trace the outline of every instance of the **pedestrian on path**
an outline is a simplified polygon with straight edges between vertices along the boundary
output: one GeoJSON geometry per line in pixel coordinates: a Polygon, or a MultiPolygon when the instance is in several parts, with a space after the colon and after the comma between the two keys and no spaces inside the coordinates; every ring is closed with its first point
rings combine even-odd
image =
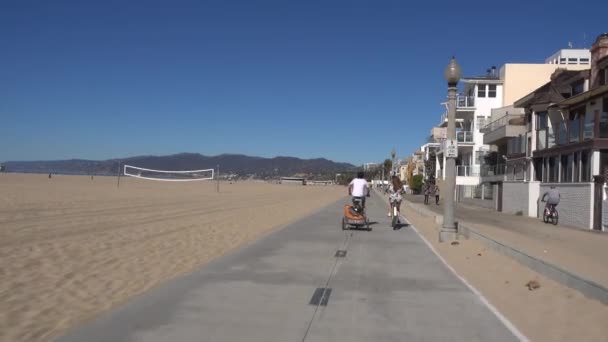
{"type": "Polygon", "coordinates": [[[424,204],[427,205],[428,205],[429,196],[431,191],[430,186],[428,182],[426,182],[423,186],[424,200],[424,204]]]}
{"type": "Polygon", "coordinates": [[[436,205],[438,205],[439,204],[440,192],[439,188],[435,183],[434,188],[434,193],[436,205]]]}

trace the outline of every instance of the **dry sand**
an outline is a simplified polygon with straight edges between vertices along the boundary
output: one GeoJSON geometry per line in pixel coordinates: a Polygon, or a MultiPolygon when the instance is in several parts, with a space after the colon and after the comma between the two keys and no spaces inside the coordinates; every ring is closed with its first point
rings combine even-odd
{"type": "Polygon", "coordinates": [[[157,285],[166,280],[188,272],[229,251],[270,231],[304,216],[345,196],[345,188],[336,186],[300,186],[247,182],[232,184],[222,183],[220,193],[215,193],[215,182],[160,182],[123,178],[118,189],[114,177],[55,176],[51,179],[44,175],[0,174],[0,341],[44,341],[87,319],[157,285]]]}
{"type": "Polygon", "coordinates": [[[608,306],[598,301],[588,298],[576,291],[541,275],[505,256],[490,250],[478,240],[460,240],[458,245],[454,246],[448,243],[438,243],[438,228],[433,219],[418,214],[405,205],[402,211],[418,230],[459,274],[484,295],[493,306],[508,319],[526,336],[532,341],[560,342],[573,341],[583,342],[589,341],[608,342],[608,306]],[[532,280],[538,281],[540,288],[531,291],[524,285],[532,280]]]}

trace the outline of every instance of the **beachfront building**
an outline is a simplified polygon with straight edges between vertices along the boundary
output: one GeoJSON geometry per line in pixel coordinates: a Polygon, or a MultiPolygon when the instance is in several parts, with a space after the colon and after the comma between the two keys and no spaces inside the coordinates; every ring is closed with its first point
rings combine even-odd
{"type": "MultiPolygon", "coordinates": [[[[538,202],[539,198],[552,185],[556,186],[562,195],[560,207],[560,222],[589,229],[605,230],[608,217],[601,209],[606,207],[604,191],[605,176],[608,172],[608,33],[599,36],[591,49],[590,70],[576,71],[560,70],[554,73],[551,81],[516,102],[516,106],[524,108],[526,113],[528,144],[525,161],[517,161],[524,168],[523,181],[518,184],[504,182],[503,211],[513,212],[524,201],[528,207],[527,214],[531,216],[542,216],[543,204],[538,202]]],[[[514,162],[513,156],[509,155],[508,162],[514,162]]]]}
{"type": "MultiPolygon", "coordinates": [[[[493,209],[502,210],[503,181],[518,182],[525,181],[526,168],[525,161],[532,152],[531,136],[529,132],[531,125],[531,118],[525,116],[523,107],[514,106],[514,102],[525,96],[550,80],[556,69],[581,70],[588,68],[584,58],[589,58],[590,54],[588,50],[570,49],[563,49],[547,59],[545,64],[538,63],[534,64],[507,63],[500,68],[499,77],[502,87],[502,102],[486,110],[491,114],[484,121],[479,119],[477,129],[481,139],[480,149],[471,168],[471,174],[478,176],[478,184],[470,190],[461,191],[461,198],[474,198],[476,204],[493,209]],[[559,63],[561,56],[569,56],[563,58],[576,58],[577,63],[565,64],[553,64],[548,62],[555,60],[555,55],[559,63]]],[[[529,207],[525,212],[531,212],[533,208],[529,207]]]]}
{"type": "MultiPolygon", "coordinates": [[[[458,142],[458,157],[456,161],[456,188],[458,198],[473,198],[477,187],[480,183],[480,165],[490,149],[489,145],[483,143],[483,134],[480,130],[490,118],[492,108],[500,107],[503,103],[503,92],[504,82],[501,78],[496,67],[491,67],[484,76],[466,77],[462,79],[462,86],[456,100],[456,138],[458,142]]],[[[436,151],[436,178],[441,182],[445,177],[444,167],[446,158],[441,148],[436,151]]],[[[447,122],[448,104],[444,103],[446,109],[436,130],[432,131],[433,138],[437,141],[445,140],[441,136],[445,136],[445,129],[447,122]]]]}

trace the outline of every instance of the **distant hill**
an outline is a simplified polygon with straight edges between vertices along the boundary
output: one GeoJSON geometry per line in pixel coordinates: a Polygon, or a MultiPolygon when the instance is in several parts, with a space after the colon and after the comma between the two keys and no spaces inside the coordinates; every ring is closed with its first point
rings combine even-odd
{"type": "Polygon", "coordinates": [[[312,159],[301,159],[293,157],[285,157],[265,158],[234,154],[225,154],[214,156],[206,156],[195,153],[181,153],[167,156],[139,156],[120,159],[115,159],[100,161],[75,159],[51,161],[8,161],[2,163],[7,172],[40,173],[77,174],[116,175],[120,163],[146,168],[162,170],[176,170],[174,171],[214,168],[219,165],[222,174],[232,173],[241,176],[255,175],[259,178],[278,176],[290,176],[298,174],[320,175],[325,174],[331,174],[342,171],[351,171],[357,167],[348,163],[340,163],[322,158],[312,159]]]}

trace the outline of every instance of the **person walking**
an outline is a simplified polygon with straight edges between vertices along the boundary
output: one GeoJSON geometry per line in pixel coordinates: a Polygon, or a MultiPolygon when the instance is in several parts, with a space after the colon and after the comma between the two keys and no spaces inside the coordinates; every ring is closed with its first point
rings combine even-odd
{"type": "Polygon", "coordinates": [[[423,186],[424,200],[424,204],[427,205],[428,205],[428,203],[430,192],[430,186],[427,181],[423,186]]]}
{"type": "Polygon", "coordinates": [[[434,193],[436,205],[438,205],[439,204],[440,192],[439,188],[435,183],[434,188],[434,193]]]}

